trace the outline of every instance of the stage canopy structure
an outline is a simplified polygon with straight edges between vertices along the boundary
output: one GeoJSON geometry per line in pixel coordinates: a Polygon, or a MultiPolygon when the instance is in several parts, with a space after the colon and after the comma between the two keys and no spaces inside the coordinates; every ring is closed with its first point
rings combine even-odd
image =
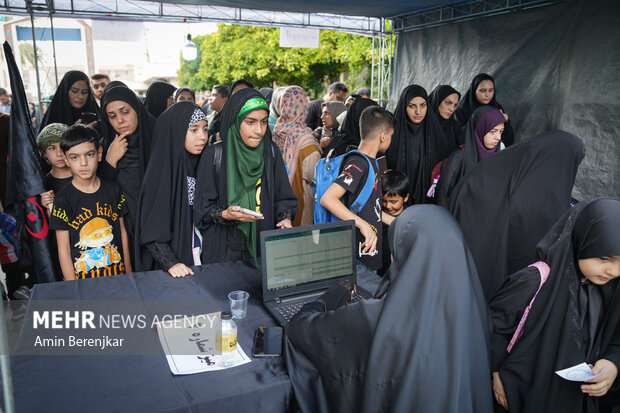
{"type": "Polygon", "coordinates": [[[372,90],[374,96],[383,103],[387,102],[391,83],[394,34],[502,13],[547,5],[564,0],[480,0],[468,1],[420,0],[317,0],[310,2],[303,0],[268,0],[257,2],[250,0],[168,0],[164,1],[118,0],[0,0],[0,13],[11,15],[28,15],[32,17],[49,17],[53,28],[53,17],[65,17],[99,19],[122,19],[148,21],[211,22],[277,27],[292,27],[334,30],[373,37],[372,90]]]}

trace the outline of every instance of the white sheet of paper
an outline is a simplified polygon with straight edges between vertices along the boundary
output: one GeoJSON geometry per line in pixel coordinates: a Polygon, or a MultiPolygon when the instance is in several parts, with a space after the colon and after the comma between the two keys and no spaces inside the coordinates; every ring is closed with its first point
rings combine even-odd
{"type": "Polygon", "coordinates": [[[172,373],[176,375],[192,374],[210,371],[222,370],[251,362],[251,360],[245,353],[239,344],[231,357],[231,365],[226,367],[219,366],[222,355],[215,355],[215,329],[205,321],[219,315],[219,313],[205,314],[202,320],[203,325],[190,325],[184,328],[174,328],[161,324],[157,325],[158,336],[172,373]]]}
{"type": "Polygon", "coordinates": [[[222,356],[216,355],[205,356],[189,355],[165,355],[172,373],[175,375],[186,375],[212,371],[222,370],[234,367],[251,362],[251,359],[248,357],[239,344],[234,352],[234,359],[231,366],[223,367],[219,366],[219,361],[222,356]]]}
{"type": "Polygon", "coordinates": [[[556,372],[559,376],[567,380],[581,382],[589,380],[597,377],[604,372],[605,368],[597,375],[592,374],[590,366],[584,362],[578,365],[572,367],[557,371],[556,372]]]}

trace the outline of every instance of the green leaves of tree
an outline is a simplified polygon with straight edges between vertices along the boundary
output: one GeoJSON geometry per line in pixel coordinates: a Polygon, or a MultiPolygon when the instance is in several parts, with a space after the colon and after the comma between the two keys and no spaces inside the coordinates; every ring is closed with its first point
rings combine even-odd
{"type": "Polygon", "coordinates": [[[351,76],[346,82],[351,90],[370,84],[370,67],[372,59],[372,38],[327,30],[322,30],[320,34],[319,48],[279,48],[279,28],[218,24],[218,32],[193,38],[199,50],[198,58],[191,62],[182,61],[178,79],[180,85],[188,86],[196,90],[207,90],[217,84],[229,84],[240,78],[244,78],[261,87],[272,86],[274,82],[278,85],[298,85],[304,88],[310,96],[319,96],[323,94],[325,85],[339,79],[341,72],[351,76]]]}

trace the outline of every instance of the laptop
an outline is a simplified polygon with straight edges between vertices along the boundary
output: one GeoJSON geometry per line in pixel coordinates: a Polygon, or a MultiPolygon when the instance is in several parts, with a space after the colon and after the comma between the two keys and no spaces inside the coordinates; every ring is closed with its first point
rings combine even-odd
{"type": "Polygon", "coordinates": [[[283,328],[303,305],[316,299],[335,282],[346,280],[352,284],[356,284],[355,222],[350,220],[294,228],[265,231],[260,233],[263,294],[263,304],[283,328]]]}

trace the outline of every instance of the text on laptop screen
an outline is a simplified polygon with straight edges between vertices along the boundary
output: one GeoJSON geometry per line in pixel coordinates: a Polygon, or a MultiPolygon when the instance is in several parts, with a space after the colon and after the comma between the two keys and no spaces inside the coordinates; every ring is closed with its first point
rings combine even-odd
{"type": "Polygon", "coordinates": [[[267,280],[267,291],[272,291],[301,285],[311,282],[352,275],[354,262],[352,244],[352,226],[347,226],[281,235],[270,236],[265,238],[265,257],[267,280]]]}

